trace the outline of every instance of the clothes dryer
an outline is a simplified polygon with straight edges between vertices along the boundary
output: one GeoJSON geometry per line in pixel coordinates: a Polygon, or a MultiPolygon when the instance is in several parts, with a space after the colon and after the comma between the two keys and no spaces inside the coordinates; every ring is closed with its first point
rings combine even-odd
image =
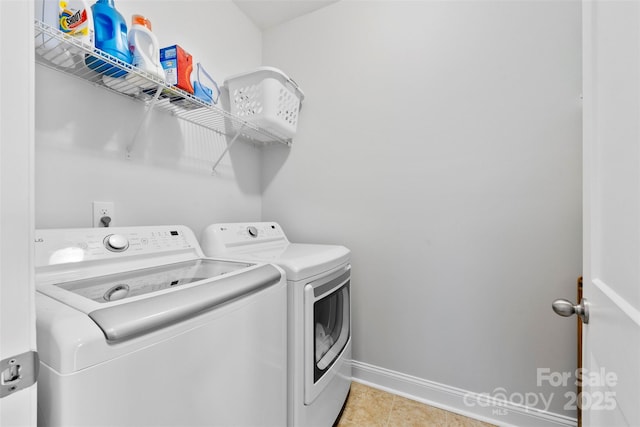
{"type": "Polygon", "coordinates": [[[351,276],[350,251],[345,246],[291,243],[280,226],[276,222],[212,224],[205,229],[201,238],[201,246],[206,255],[237,261],[271,263],[279,266],[285,271],[288,285],[288,343],[289,351],[288,424],[295,427],[312,426],[327,427],[333,425],[339,415],[349,393],[351,381],[351,351],[350,280],[351,276]]]}

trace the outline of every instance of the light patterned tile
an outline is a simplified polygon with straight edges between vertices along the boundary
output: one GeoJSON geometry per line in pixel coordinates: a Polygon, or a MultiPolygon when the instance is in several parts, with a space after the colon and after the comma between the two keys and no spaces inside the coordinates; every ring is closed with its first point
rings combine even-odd
{"type": "Polygon", "coordinates": [[[487,423],[443,410],[355,382],[351,386],[351,390],[341,417],[336,427],[496,427],[487,423]]]}
{"type": "Polygon", "coordinates": [[[344,417],[341,417],[336,427],[364,427],[356,421],[353,421],[349,419],[345,419],[344,417]]]}
{"type": "Polygon", "coordinates": [[[338,424],[339,427],[346,427],[355,425],[360,426],[386,426],[387,421],[393,400],[393,395],[356,383],[352,383],[352,389],[346,404],[345,409],[338,424]]]}
{"type": "Polygon", "coordinates": [[[346,426],[348,421],[351,421],[361,408],[365,406],[366,393],[366,389],[356,386],[357,383],[352,383],[351,390],[349,394],[342,413],[340,419],[339,426],[346,426]]]}
{"type": "Polygon", "coordinates": [[[356,394],[365,393],[369,390],[373,389],[372,388],[360,383],[356,382],[352,382],[350,388],[350,395],[356,394]]]}
{"type": "Polygon", "coordinates": [[[399,396],[395,396],[392,409],[389,418],[389,427],[447,427],[447,412],[443,410],[408,399],[399,396]]]}
{"type": "Polygon", "coordinates": [[[449,412],[447,414],[447,427],[496,427],[491,424],[485,423],[479,420],[474,419],[457,414],[449,412]]]}

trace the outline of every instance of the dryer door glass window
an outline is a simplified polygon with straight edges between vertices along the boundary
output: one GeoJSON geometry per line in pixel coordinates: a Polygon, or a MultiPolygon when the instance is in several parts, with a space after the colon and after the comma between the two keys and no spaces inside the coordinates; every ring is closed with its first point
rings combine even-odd
{"type": "Polygon", "coordinates": [[[314,382],[318,381],[330,367],[339,355],[347,343],[350,335],[349,306],[349,280],[340,287],[340,288],[328,295],[314,302],[314,382]]]}

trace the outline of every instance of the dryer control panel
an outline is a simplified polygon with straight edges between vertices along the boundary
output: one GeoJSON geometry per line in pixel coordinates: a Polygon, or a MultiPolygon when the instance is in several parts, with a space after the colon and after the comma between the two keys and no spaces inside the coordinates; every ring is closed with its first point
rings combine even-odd
{"type": "Polygon", "coordinates": [[[286,246],[289,242],[281,227],[276,222],[259,222],[255,223],[226,223],[212,224],[205,229],[202,235],[200,243],[204,252],[209,255],[227,255],[231,252],[237,251],[262,245],[274,245],[281,244],[286,246]]]}

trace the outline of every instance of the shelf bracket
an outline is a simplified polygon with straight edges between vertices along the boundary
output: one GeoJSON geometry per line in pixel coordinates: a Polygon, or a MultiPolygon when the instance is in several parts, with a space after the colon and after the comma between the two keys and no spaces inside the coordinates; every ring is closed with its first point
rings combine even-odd
{"type": "Polygon", "coordinates": [[[157,102],[164,87],[163,85],[158,85],[157,89],[153,98],[148,104],[146,108],[144,115],[139,124],[133,136],[131,143],[127,146],[126,151],[126,158],[129,159],[131,158],[131,152],[138,139],[140,133],[144,125],[148,120],[149,117],[157,102]]]}
{"type": "Polygon", "coordinates": [[[216,172],[215,171],[222,159],[236,141],[241,134],[246,124],[242,124],[240,128],[236,133],[223,152],[214,164],[212,168],[212,174],[216,172]]]}

